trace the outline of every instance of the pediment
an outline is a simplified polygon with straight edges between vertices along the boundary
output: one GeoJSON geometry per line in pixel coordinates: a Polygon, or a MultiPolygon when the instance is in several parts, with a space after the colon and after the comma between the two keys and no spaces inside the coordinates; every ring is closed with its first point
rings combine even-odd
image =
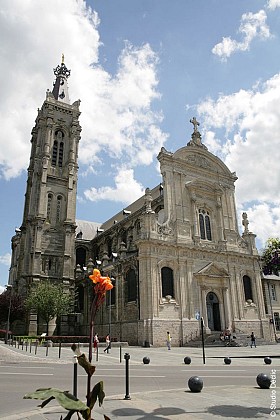
{"type": "Polygon", "coordinates": [[[210,277],[221,278],[229,277],[229,275],[227,271],[224,268],[220,267],[214,263],[210,262],[212,263],[209,263],[205,266],[199,270],[195,273],[197,275],[210,277]]]}

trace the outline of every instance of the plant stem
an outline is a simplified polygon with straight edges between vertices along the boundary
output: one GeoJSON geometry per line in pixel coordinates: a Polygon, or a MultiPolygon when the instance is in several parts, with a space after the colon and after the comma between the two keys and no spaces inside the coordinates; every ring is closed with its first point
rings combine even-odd
{"type": "MultiPolygon", "coordinates": [[[[93,339],[94,335],[93,334],[94,323],[94,319],[98,309],[96,304],[97,302],[98,295],[96,294],[92,303],[91,308],[90,319],[90,323],[89,328],[90,326],[89,335],[89,359],[88,357],[90,364],[92,361],[92,355],[93,339]]],[[[90,403],[91,385],[91,376],[92,375],[88,374],[87,383],[87,406],[90,407],[90,403]]]]}

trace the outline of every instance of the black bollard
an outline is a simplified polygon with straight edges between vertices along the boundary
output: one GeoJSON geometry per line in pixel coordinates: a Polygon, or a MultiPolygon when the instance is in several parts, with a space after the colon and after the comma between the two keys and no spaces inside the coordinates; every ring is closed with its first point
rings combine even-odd
{"type": "Polygon", "coordinates": [[[224,359],[224,363],[228,365],[232,364],[231,363],[231,359],[229,357],[225,357],[224,359]]]}
{"type": "Polygon", "coordinates": [[[187,356],[187,357],[184,358],[184,363],[187,364],[191,364],[191,358],[187,356]]]}
{"type": "Polygon", "coordinates": [[[59,345],[59,358],[61,358],[61,348],[62,344],[60,340],[59,345]]]}
{"type": "Polygon", "coordinates": [[[78,365],[77,361],[77,357],[76,354],[73,358],[74,367],[73,372],[73,394],[77,399],[77,365],[78,365]]]}
{"type": "Polygon", "coordinates": [[[261,389],[269,389],[271,384],[271,378],[267,375],[263,373],[259,373],[256,379],[257,383],[261,389]]]}
{"type": "Polygon", "coordinates": [[[192,376],[188,381],[188,383],[189,389],[193,392],[200,392],[202,390],[203,386],[203,381],[200,377],[196,376],[192,376]]]}
{"type": "Polygon", "coordinates": [[[271,358],[269,357],[265,357],[264,360],[265,364],[271,364],[272,362],[271,358]]]}
{"type": "Polygon", "coordinates": [[[125,352],[124,357],[126,364],[126,394],[124,398],[126,400],[130,400],[131,398],[129,394],[129,362],[130,356],[127,352],[126,354],[125,352]]]}
{"type": "Polygon", "coordinates": [[[122,363],[122,346],[120,343],[120,363],[122,363]]]}
{"type": "Polygon", "coordinates": [[[149,364],[150,362],[150,358],[146,356],[143,358],[143,363],[145,364],[149,364]]]}
{"type": "Polygon", "coordinates": [[[38,343],[38,340],[36,340],[35,347],[35,352],[34,350],[36,356],[37,353],[38,343]]]}

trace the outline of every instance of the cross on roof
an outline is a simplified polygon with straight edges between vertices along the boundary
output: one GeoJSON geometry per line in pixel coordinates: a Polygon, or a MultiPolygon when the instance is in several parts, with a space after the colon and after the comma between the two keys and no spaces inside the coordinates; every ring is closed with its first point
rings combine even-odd
{"type": "Polygon", "coordinates": [[[191,120],[190,119],[190,123],[192,123],[194,127],[194,132],[197,132],[198,131],[197,128],[200,124],[196,119],[196,117],[192,117],[194,118],[191,120]]]}

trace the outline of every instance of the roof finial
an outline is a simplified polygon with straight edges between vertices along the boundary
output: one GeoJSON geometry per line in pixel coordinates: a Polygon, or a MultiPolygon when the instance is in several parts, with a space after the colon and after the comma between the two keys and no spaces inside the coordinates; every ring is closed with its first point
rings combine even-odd
{"type": "Polygon", "coordinates": [[[193,117],[190,121],[190,123],[192,123],[194,127],[194,130],[191,137],[193,138],[187,144],[187,146],[199,146],[207,150],[207,147],[201,143],[201,135],[199,131],[198,130],[198,126],[201,124],[197,121],[196,117],[193,117]]]}
{"type": "Polygon", "coordinates": [[[62,52],[62,59],[61,63],[64,64],[64,54],[62,52]]]}
{"type": "Polygon", "coordinates": [[[195,118],[194,116],[192,120],[190,120],[190,123],[192,123],[194,127],[194,132],[197,132],[198,131],[197,127],[201,124],[196,120],[196,116],[195,118]]]}

